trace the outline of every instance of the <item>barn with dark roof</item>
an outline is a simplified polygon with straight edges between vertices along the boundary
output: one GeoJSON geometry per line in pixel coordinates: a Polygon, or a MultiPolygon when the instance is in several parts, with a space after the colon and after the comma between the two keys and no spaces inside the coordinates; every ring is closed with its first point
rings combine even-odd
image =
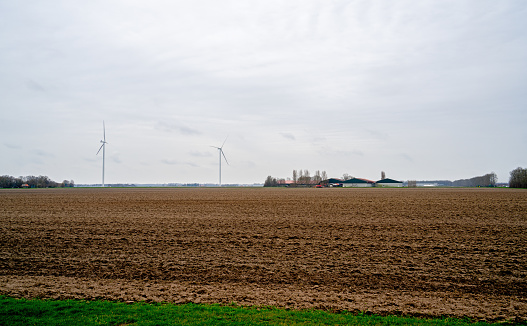
{"type": "Polygon", "coordinates": [[[343,181],[343,187],[370,187],[374,186],[375,182],[371,180],[360,178],[354,178],[347,180],[343,181]]]}
{"type": "Polygon", "coordinates": [[[387,178],[375,182],[377,183],[374,184],[378,187],[401,187],[403,186],[403,182],[387,178]]]}
{"type": "Polygon", "coordinates": [[[341,187],[341,186],[344,181],[340,179],[334,178],[330,178],[320,183],[322,184],[322,183],[329,187],[341,187]]]}

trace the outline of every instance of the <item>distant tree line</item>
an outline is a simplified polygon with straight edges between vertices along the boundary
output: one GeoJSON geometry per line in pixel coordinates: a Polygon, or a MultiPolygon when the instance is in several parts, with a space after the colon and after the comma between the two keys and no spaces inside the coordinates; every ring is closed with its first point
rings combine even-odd
{"type": "Polygon", "coordinates": [[[22,176],[17,178],[12,176],[4,175],[0,177],[0,188],[20,188],[24,187],[37,188],[45,188],[68,187],[74,187],[74,180],[65,180],[61,183],[56,182],[52,180],[46,176],[22,176]]]}
{"type": "Polygon", "coordinates": [[[527,169],[524,169],[520,167],[517,168],[510,172],[509,187],[514,188],[527,188],[527,169]]]}
{"type": "Polygon", "coordinates": [[[496,173],[492,172],[483,176],[479,176],[468,179],[463,179],[457,180],[452,182],[452,186],[459,187],[492,187],[496,186],[497,181],[497,177],[496,173]]]}
{"type": "Polygon", "coordinates": [[[490,173],[483,176],[479,176],[468,179],[461,179],[453,181],[447,180],[434,180],[418,181],[412,180],[412,184],[415,183],[434,183],[440,186],[463,187],[492,187],[496,186],[497,180],[498,180],[497,175],[493,172],[490,173]]]}

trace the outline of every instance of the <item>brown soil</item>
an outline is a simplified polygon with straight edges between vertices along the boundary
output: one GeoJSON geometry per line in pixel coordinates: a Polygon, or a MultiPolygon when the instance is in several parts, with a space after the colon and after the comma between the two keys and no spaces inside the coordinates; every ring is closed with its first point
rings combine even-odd
{"type": "Polygon", "coordinates": [[[22,297],[103,299],[130,301],[150,301],[228,303],[337,310],[362,310],[380,314],[445,315],[490,320],[527,320],[527,191],[508,189],[270,189],[266,188],[196,189],[151,188],[147,189],[80,189],[0,190],[0,294],[22,297]]]}

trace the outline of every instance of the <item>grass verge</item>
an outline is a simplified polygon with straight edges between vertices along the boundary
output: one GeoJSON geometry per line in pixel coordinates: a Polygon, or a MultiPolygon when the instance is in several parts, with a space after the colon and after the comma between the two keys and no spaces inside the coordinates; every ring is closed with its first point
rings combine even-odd
{"type": "Polygon", "coordinates": [[[384,317],[373,315],[349,313],[334,313],[318,310],[306,310],[300,311],[271,308],[243,307],[234,305],[228,306],[197,304],[190,303],[181,305],[164,303],[137,303],[129,304],[121,302],[68,300],[16,299],[0,295],[0,325],[80,325],[84,326],[93,325],[475,325],[480,326],[493,324],[480,322],[474,323],[469,320],[448,318],[438,319],[426,319],[411,317],[389,316],[384,317]]]}

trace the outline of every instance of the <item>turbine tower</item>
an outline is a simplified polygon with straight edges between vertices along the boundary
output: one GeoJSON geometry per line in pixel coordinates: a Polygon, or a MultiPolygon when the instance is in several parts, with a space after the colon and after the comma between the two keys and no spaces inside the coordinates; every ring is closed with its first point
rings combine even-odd
{"type": "Polygon", "coordinates": [[[212,147],[218,149],[219,153],[219,185],[221,188],[221,170],[222,154],[227,164],[229,164],[223,151],[223,147],[228,137],[224,140],[224,141],[221,147],[211,146],[212,147]]]}
{"type": "Polygon", "coordinates": [[[102,148],[103,152],[103,159],[102,176],[102,187],[105,187],[104,179],[105,173],[105,146],[107,143],[105,139],[105,128],[104,119],[103,122],[103,140],[100,141],[102,144],[98,151],[96,155],[98,155],[102,148]]]}

